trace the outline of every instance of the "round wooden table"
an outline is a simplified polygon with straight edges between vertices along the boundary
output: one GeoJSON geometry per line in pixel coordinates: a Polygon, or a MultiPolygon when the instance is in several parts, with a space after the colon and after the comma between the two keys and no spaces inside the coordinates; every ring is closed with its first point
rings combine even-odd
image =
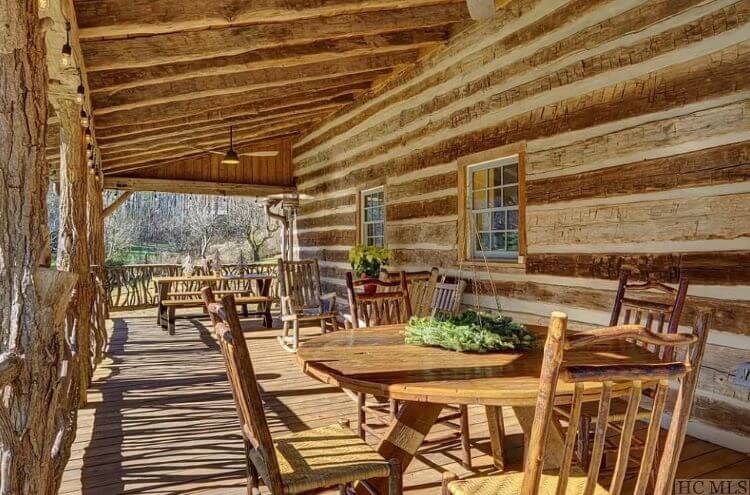
{"type": "MultiPolygon", "coordinates": [[[[398,458],[405,469],[439,415],[444,404],[478,404],[486,407],[493,450],[499,451],[503,433],[500,429],[500,406],[512,406],[525,433],[529,432],[532,426],[541,370],[542,348],[527,353],[511,352],[485,354],[459,353],[437,348],[404,344],[403,324],[330,333],[309,339],[298,350],[297,359],[304,372],[320,381],[354,391],[403,401],[399,411],[378,447],[378,451],[386,458],[398,458]]],[[[657,356],[643,348],[627,342],[610,342],[565,352],[565,363],[659,363],[657,356]]],[[[547,450],[553,465],[562,453],[562,438],[557,434],[550,434],[547,450]]],[[[563,404],[569,401],[573,391],[573,385],[560,381],[557,388],[556,401],[563,404]]],[[[586,384],[587,396],[598,399],[598,384],[586,384]]],[[[529,329],[537,334],[543,343],[547,328],[528,325],[529,329]]]]}

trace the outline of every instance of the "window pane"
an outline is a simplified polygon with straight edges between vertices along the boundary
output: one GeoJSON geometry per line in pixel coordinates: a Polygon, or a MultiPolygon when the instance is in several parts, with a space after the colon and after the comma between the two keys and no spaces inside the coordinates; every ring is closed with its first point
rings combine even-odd
{"type": "Polygon", "coordinates": [[[519,236],[517,232],[508,232],[507,237],[507,250],[510,251],[518,251],[518,238],[519,236]]]}
{"type": "Polygon", "coordinates": [[[492,213],[492,230],[506,230],[506,211],[496,211],[492,213]]]}
{"type": "Polygon", "coordinates": [[[510,229],[516,230],[519,228],[518,217],[519,219],[519,214],[518,210],[507,210],[507,228],[510,229]]]}
{"type": "Polygon", "coordinates": [[[513,165],[509,165],[502,167],[503,177],[503,184],[510,184],[518,182],[518,168],[517,163],[513,165]]]}
{"type": "Polygon", "coordinates": [[[377,207],[375,208],[370,208],[365,210],[365,221],[382,221],[383,217],[383,213],[384,207],[377,207]]]}
{"type": "Polygon", "coordinates": [[[489,197],[489,203],[490,207],[503,207],[503,200],[501,191],[501,187],[488,191],[489,197]]]}
{"type": "Polygon", "coordinates": [[[383,193],[381,192],[376,193],[369,193],[365,195],[364,205],[366,209],[367,208],[378,206],[383,204],[383,193]]]}
{"type": "Polygon", "coordinates": [[[371,237],[375,236],[375,224],[367,224],[366,227],[366,233],[367,237],[371,237]]]}
{"type": "Polygon", "coordinates": [[[384,237],[384,227],[383,223],[379,222],[374,224],[373,225],[374,229],[373,230],[373,235],[380,237],[384,237]]]}
{"type": "Polygon", "coordinates": [[[513,206],[518,205],[518,186],[512,186],[508,187],[503,187],[503,206],[513,206]]]}
{"type": "Polygon", "coordinates": [[[489,170],[490,176],[490,182],[489,187],[493,187],[502,185],[502,167],[497,167],[489,170]]]}
{"type": "Polygon", "coordinates": [[[487,207],[487,191],[481,191],[473,193],[473,209],[483,209],[487,207]]]}
{"type": "Polygon", "coordinates": [[[475,214],[475,232],[487,231],[491,229],[490,223],[491,221],[491,213],[482,213],[478,214],[475,214]]]}
{"type": "Polygon", "coordinates": [[[479,170],[472,173],[472,189],[475,190],[482,189],[487,187],[487,170],[479,170]]]}
{"type": "Polygon", "coordinates": [[[384,238],[382,237],[376,237],[372,239],[372,241],[371,245],[373,245],[379,247],[383,247],[384,245],[384,238]]]}
{"type": "Polygon", "coordinates": [[[494,232],[492,235],[492,250],[497,251],[506,251],[506,236],[505,232],[494,232]]]}
{"type": "Polygon", "coordinates": [[[490,239],[490,233],[484,232],[475,237],[475,251],[487,251],[491,250],[490,239]]]}

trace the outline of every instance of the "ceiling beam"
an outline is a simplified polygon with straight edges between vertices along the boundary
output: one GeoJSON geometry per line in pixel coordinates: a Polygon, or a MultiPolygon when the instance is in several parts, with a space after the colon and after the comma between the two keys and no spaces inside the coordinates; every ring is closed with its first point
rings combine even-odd
{"type": "MultiPolygon", "coordinates": [[[[269,19],[286,22],[316,18],[402,8],[407,3],[402,0],[329,0],[312,2],[305,0],[216,0],[198,2],[179,0],[75,0],[82,39],[162,34],[180,31],[266,23],[269,19]]],[[[409,0],[408,5],[413,7],[460,2],[464,0],[409,0]]]]}
{"type": "Polygon", "coordinates": [[[128,191],[147,191],[158,192],[236,196],[266,197],[275,194],[294,192],[296,187],[290,186],[282,186],[249,184],[184,180],[140,178],[128,177],[104,176],[104,188],[128,191]]]}
{"type": "Polygon", "coordinates": [[[342,38],[443,25],[463,21],[470,17],[465,2],[403,8],[395,10],[383,10],[300,20],[289,22],[270,22],[262,24],[239,26],[114,39],[102,39],[83,41],[87,67],[91,70],[98,70],[139,67],[188,61],[220,56],[237,55],[248,51],[276,46],[306,43],[329,38],[342,38]]]}
{"type": "MultiPolygon", "coordinates": [[[[102,153],[103,167],[108,168],[114,164],[133,163],[139,161],[145,161],[160,157],[168,156],[175,152],[187,151],[192,152],[203,150],[213,150],[222,151],[228,149],[228,131],[225,127],[221,132],[207,133],[200,133],[182,138],[167,138],[149,143],[140,143],[102,153]]],[[[325,115],[330,114],[331,109],[313,114],[304,115],[293,118],[287,117],[281,117],[265,122],[247,124],[234,127],[233,132],[235,141],[239,143],[243,138],[254,137],[280,127],[307,125],[316,121],[325,115]]]]}
{"type": "Polygon", "coordinates": [[[142,123],[135,122],[131,124],[101,128],[99,132],[101,141],[105,142],[134,135],[142,135],[160,132],[168,132],[175,129],[220,121],[228,121],[235,118],[241,118],[250,115],[258,115],[275,111],[281,112],[304,105],[324,104],[334,102],[349,102],[357,95],[370,87],[370,81],[364,81],[353,84],[279,98],[274,98],[258,102],[244,103],[210,110],[193,115],[156,122],[142,123]]]}
{"type": "Polygon", "coordinates": [[[379,69],[356,74],[291,83],[287,85],[248,91],[241,93],[169,103],[144,107],[102,115],[94,114],[97,127],[107,127],[131,124],[135,122],[143,123],[164,121],[178,117],[194,115],[216,109],[244,103],[253,103],[260,104],[263,100],[274,98],[292,97],[300,93],[307,93],[328,88],[367,81],[371,82],[380,77],[390,73],[390,69],[379,69]]]}
{"type": "Polygon", "coordinates": [[[210,131],[219,132],[227,132],[230,125],[237,127],[242,125],[255,124],[293,117],[315,115],[324,112],[332,112],[353,101],[353,95],[345,100],[332,101],[301,105],[292,107],[285,111],[273,111],[247,115],[246,117],[227,120],[212,121],[201,125],[190,125],[182,126],[168,130],[160,130],[141,133],[123,138],[105,140],[100,138],[99,143],[102,154],[136,145],[168,140],[176,138],[183,139],[198,135],[204,135],[210,131]]]}
{"type": "Polygon", "coordinates": [[[220,56],[207,59],[164,65],[129,69],[97,71],[90,72],[88,76],[93,92],[104,91],[111,92],[145,85],[171,82],[201,76],[210,76],[270,68],[325,62],[347,56],[368,55],[393,52],[405,49],[425,50],[448,41],[451,32],[446,25],[413,30],[392,32],[366,36],[356,36],[348,38],[319,40],[306,44],[294,45],[257,50],[230,56],[220,56]]]}
{"type": "Polygon", "coordinates": [[[98,116],[117,111],[129,110],[146,106],[205,98],[237,93],[289,84],[296,81],[307,81],[394,67],[415,62],[420,54],[412,49],[400,52],[358,57],[347,57],[322,63],[309,64],[284,68],[263,69],[240,73],[215,75],[145,86],[114,92],[93,93],[92,100],[98,116]]]}
{"type": "MultiPolygon", "coordinates": [[[[215,138],[206,137],[185,142],[166,144],[156,149],[146,149],[142,151],[132,151],[126,156],[121,155],[111,158],[103,158],[103,169],[107,170],[144,164],[157,160],[175,159],[205,152],[201,150],[226,150],[227,140],[225,136],[213,137],[215,138]]],[[[305,120],[290,122],[281,122],[274,125],[268,124],[245,130],[236,133],[236,148],[245,144],[247,140],[258,141],[271,135],[277,135],[281,133],[288,133],[309,127],[313,122],[305,120]]]]}

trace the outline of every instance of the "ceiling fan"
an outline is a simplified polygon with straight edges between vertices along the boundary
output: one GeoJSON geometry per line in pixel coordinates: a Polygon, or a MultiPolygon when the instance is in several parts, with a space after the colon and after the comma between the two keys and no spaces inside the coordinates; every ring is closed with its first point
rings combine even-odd
{"type": "Polygon", "coordinates": [[[205,152],[222,156],[221,165],[236,165],[240,163],[240,156],[259,157],[274,157],[278,155],[278,151],[260,151],[239,153],[233,149],[233,129],[231,125],[229,128],[229,148],[226,152],[222,152],[194,147],[194,148],[205,152]]]}

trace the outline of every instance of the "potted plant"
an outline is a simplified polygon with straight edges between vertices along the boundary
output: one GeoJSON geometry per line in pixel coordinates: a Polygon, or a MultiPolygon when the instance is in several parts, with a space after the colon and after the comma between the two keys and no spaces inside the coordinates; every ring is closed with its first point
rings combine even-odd
{"type": "MultiPolygon", "coordinates": [[[[348,259],[356,276],[360,278],[378,278],[382,266],[386,266],[390,258],[391,254],[388,249],[375,246],[358,245],[352,248],[349,252],[348,259]]],[[[366,293],[373,293],[377,290],[377,286],[373,284],[368,284],[363,287],[366,293]]]]}

